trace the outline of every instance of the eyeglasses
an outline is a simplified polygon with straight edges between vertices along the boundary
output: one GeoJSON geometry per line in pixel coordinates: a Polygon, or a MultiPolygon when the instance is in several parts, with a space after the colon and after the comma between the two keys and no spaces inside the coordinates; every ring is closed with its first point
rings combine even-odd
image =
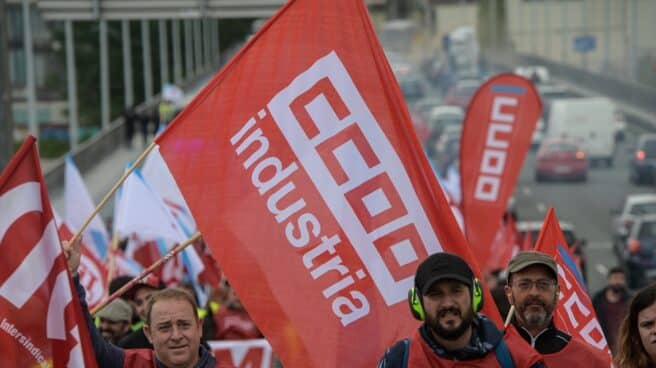
{"type": "Polygon", "coordinates": [[[537,280],[521,280],[513,284],[522,291],[528,291],[532,289],[534,284],[539,291],[549,291],[553,289],[556,285],[556,281],[552,279],[541,279],[537,280]]]}

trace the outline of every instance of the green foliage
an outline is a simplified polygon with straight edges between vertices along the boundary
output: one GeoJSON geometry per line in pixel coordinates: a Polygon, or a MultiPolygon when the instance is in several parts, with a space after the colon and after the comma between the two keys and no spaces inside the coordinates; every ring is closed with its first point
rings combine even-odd
{"type": "MultiPolygon", "coordinates": [[[[100,127],[100,47],[98,22],[74,22],[74,34],[78,100],[81,127],[100,127]]],[[[111,119],[120,115],[125,105],[123,69],[122,34],[121,21],[110,21],[108,25],[108,41],[111,119]]],[[[143,50],[141,21],[129,21],[131,45],[131,60],[135,101],[139,102],[144,100],[144,83],[143,50]]],[[[226,19],[219,22],[220,49],[224,50],[236,42],[243,40],[250,31],[252,19],[226,19]]],[[[160,75],[160,51],[158,22],[154,20],[148,22],[150,33],[151,62],[153,90],[156,95],[161,90],[162,86],[160,75]]],[[[65,34],[63,22],[52,23],[53,38],[63,46],[55,51],[58,62],[66,66],[65,34]]],[[[173,46],[171,34],[172,30],[171,22],[167,20],[168,50],[170,78],[173,74],[173,46]]],[[[66,97],[66,81],[54,75],[48,85],[66,97]]],[[[186,62],[184,55],[185,49],[184,23],[180,22],[180,32],[182,63],[186,62]]]]}
{"type": "Polygon", "coordinates": [[[60,157],[70,150],[69,144],[67,141],[55,140],[38,140],[39,151],[39,155],[43,158],[55,158],[60,157]]]}

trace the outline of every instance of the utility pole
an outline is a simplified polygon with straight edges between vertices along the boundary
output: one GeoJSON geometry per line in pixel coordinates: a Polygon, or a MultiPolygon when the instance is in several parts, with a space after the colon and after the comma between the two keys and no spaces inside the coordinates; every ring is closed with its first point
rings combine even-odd
{"type": "MultiPolygon", "coordinates": [[[[9,60],[8,47],[7,22],[4,21],[0,23],[0,171],[7,165],[13,154],[13,127],[11,103],[11,90],[8,64],[9,60]]],[[[6,0],[0,0],[0,19],[7,20],[6,9],[6,0]]]]}

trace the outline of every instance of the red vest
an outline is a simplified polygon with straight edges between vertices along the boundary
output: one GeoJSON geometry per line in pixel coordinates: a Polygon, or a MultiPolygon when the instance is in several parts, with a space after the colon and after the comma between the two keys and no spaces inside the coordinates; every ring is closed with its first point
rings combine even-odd
{"type": "Polygon", "coordinates": [[[124,368],[156,368],[156,363],[154,355],[154,351],[150,349],[124,349],[125,355],[124,368]]]}
{"type": "Polygon", "coordinates": [[[572,337],[569,343],[561,351],[551,354],[543,354],[544,363],[549,367],[577,367],[581,366],[590,367],[611,367],[611,357],[603,352],[596,349],[578,338],[572,337]]]}
{"type": "MultiPolygon", "coordinates": [[[[501,367],[496,355],[494,351],[491,351],[483,357],[479,359],[463,361],[450,360],[442,358],[436,355],[420,335],[418,329],[411,340],[410,345],[408,361],[408,367],[417,368],[452,368],[450,367],[474,368],[478,367],[483,368],[501,367]]],[[[514,329],[508,329],[503,338],[509,350],[516,368],[529,368],[534,364],[542,360],[539,354],[528,345],[517,333],[514,329]]]]}
{"type": "MultiPolygon", "coordinates": [[[[125,358],[123,368],[156,368],[156,359],[154,354],[154,350],[148,349],[125,349],[125,358]]],[[[232,368],[234,367],[225,364],[217,363],[216,368],[232,368]]]]}

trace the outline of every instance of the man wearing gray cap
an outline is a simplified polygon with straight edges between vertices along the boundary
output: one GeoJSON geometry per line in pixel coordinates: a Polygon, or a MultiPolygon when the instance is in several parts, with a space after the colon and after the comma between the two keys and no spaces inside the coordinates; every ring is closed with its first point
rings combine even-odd
{"type": "Polygon", "coordinates": [[[505,289],[510,305],[516,308],[512,323],[521,336],[538,352],[543,356],[545,364],[549,367],[565,367],[569,364],[576,365],[584,364],[590,367],[600,367],[609,366],[602,353],[580,339],[571,336],[555,327],[553,321],[553,314],[557,304],[560,290],[558,283],[558,270],[554,258],[544,253],[535,251],[526,251],[519,253],[511,259],[507,268],[508,276],[505,289]]]}
{"type": "Polygon", "coordinates": [[[100,322],[98,326],[99,331],[104,340],[116,344],[119,340],[130,332],[130,325],[132,318],[132,308],[128,303],[121,299],[117,298],[102,309],[96,314],[100,322]]]}
{"type": "Polygon", "coordinates": [[[415,287],[410,290],[408,299],[413,316],[424,322],[411,338],[401,340],[386,351],[377,368],[434,367],[499,367],[540,368],[544,366],[538,354],[530,349],[515,332],[509,334],[499,330],[488,318],[478,313],[483,306],[483,293],[480,285],[468,264],[455,254],[440,252],[430,256],[420,264],[415,275],[415,287]]]}

